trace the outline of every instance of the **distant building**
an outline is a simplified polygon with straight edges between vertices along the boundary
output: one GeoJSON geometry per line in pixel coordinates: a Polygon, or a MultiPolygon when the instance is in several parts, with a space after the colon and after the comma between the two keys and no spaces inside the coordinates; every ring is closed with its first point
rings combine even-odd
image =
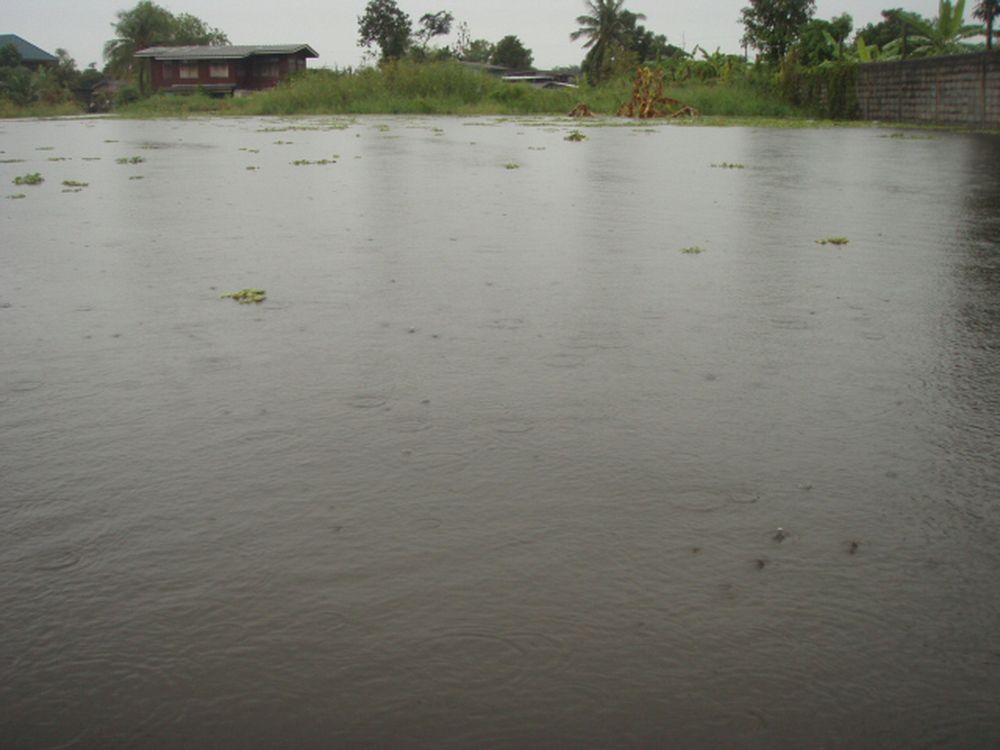
{"type": "Polygon", "coordinates": [[[306,59],[319,56],[308,44],[295,45],[150,47],[136,52],[135,57],[151,60],[151,82],[154,90],[172,93],[189,93],[200,90],[217,95],[230,95],[273,87],[294,73],[306,69],[306,59]]]}
{"type": "Polygon", "coordinates": [[[36,70],[42,67],[58,64],[58,58],[14,34],[0,34],[0,48],[12,44],[21,58],[21,64],[32,70],[36,70]]]}

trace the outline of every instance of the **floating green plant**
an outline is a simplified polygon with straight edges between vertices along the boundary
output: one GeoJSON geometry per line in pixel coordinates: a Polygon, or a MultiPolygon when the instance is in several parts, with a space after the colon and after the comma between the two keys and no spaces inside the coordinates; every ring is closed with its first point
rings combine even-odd
{"type": "Polygon", "coordinates": [[[879,135],[880,138],[913,140],[934,140],[935,137],[930,135],[914,135],[898,132],[893,132],[895,133],[879,135]]]}
{"type": "Polygon", "coordinates": [[[233,299],[242,304],[262,303],[266,298],[266,290],[255,288],[246,288],[239,291],[226,293],[220,296],[221,299],[233,299]]]}
{"type": "Polygon", "coordinates": [[[24,175],[15,177],[12,184],[19,185],[38,185],[44,182],[44,178],[38,173],[31,173],[24,175]]]}
{"type": "Polygon", "coordinates": [[[7,199],[14,200],[26,198],[26,194],[20,193],[16,194],[11,194],[6,196],[7,199]]]}
{"type": "Polygon", "coordinates": [[[566,136],[565,136],[564,140],[572,142],[579,142],[587,140],[587,136],[578,130],[573,130],[566,136]]]}
{"type": "Polygon", "coordinates": [[[144,179],[144,175],[135,175],[129,177],[129,180],[140,180],[144,179]]]}
{"type": "Polygon", "coordinates": [[[504,165],[507,170],[515,170],[520,168],[520,165],[514,162],[509,162],[504,165]]]}
{"type": "Polygon", "coordinates": [[[48,157],[47,161],[54,162],[58,162],[71,160],[66,157],[48,157]]]}
{"type": "Polygon", "coordinates": [[[64,180],[62,183],[63,186],[70,188],[79,188],[88,187],[90,183],[73,180],[64,180]]]}
{"type": "Polygon", "coordinates": [[[720,163],[711,165],[712,168],[731,169],[745,169],[745,165],[740,163],[733,163],[724,162],[720,163]]]}
{"type": "Polygon", "coordinates": [[[333,164],[337,161],[330,159],[322,159],[314,161],[302,159],[294,161],[290,163],[297,166],[312,165],[322,165],[333,164]]]}
{"type": "Polygon", "coordinates": [[[132,157],[123,157],[116,159],[116,164],[129,164],[133,165],[145,162],[145,158],[141,156],[134,156],[132,157]]]}
{"type": "Polygon", "coordinates": [[[249,166],[245,167],[246,171],[254,171],[259,170],[259,166],[249,166]]]}
{"type": "Polygon", "coordinates": [[[273,141],[274,145],[292,145],[294,142],[291,141],[277,140],[273,141]]]}
{"type": "Polygon", "coordinates": [[[815,240],[816,244],[827,245],[827,244],[840,246],[848,244],[850,240],[846,237],[838,236],[834,236],[823,239],[815,240]]]}
{"type": "Polygon", "coordinates": [[[117,143],[120,141],[112,139],[107,139],[103,141],[105,142],[103,143],[117,143]]]}
{"type": "Polygon", "coordinates": [[[24,161],[24,159],[10,158],[12,159],[0,159],[0,164],[5,164],[20,163],[24,161]]]}
{"type": "Polygon", "coordinates": [[[51,151],[55,149],[56,148],[51,146],[48,146],[44,147],[38,147],[34,150],[41,151],[51,151]]]}
{"type": "Polygon", "coordinates": [[[84,161],[97,161],[101,160],[101,157],[82,157],[83,162],[84,161]]]}
{"type": "Polygon", "coordinates": [[[690,246],[681,249],[680,252],[684,254],[689,254],[694,255],[704,253],[705,249],[699,246],[690,246]]]}

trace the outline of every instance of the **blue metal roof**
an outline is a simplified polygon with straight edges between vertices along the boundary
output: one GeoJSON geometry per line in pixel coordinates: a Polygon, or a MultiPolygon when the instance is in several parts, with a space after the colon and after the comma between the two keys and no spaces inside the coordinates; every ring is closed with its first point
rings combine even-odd
{"type": "Polygon", "coordinates": [[[12,44],[20,55],[23,62],[32,63],[38,63],[57,62],[58,58],[45,51],[14,34],[0,34],[0,47],[12,44]]]}

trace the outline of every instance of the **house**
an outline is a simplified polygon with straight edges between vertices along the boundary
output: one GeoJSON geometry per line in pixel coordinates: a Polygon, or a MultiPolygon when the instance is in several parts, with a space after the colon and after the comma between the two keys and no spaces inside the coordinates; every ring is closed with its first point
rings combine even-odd
{"type": "Polygon", "coordinates": [[[306,69],[306,59],[319,57],[317,53],[307,44],[294,45],[149,47],[134,54],[136,58],[151,60],[151,83],[154,90],[172,93],[190,93],[199,89],[215,95],[230,95],[273,87],[294,73],[306,69]]]}
{"type": "Polygon", "coordinates": [[[14,34],[0,34],[0,48],[11,44],[21,57],[21,64],[33,71],[46,66],[55,66],[58,62],[58,58],[48,53],[36,46],[14,34]]]}

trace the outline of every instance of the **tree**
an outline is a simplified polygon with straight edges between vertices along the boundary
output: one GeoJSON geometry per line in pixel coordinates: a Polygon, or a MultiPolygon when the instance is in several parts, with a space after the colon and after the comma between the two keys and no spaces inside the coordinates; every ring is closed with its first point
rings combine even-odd
{"type": "Polygon", "coordinates": [[[492,57],[494,53],[496,45],[484,39],[476,39],[469,42],[460,56],[460,59],[467,62],[488,63],[492,57]]]}
{"type": "Polygon", "coordinates": [[[104,56],[108,64],[108,70],[112,75],[138,81],[141,91],[148,87],[149,69],[147,60],[137,61],[134,55],[138,50],[153,46],[189,45],[208,44],[215,45],[228,44],[228,39],[224,33],[217,29],[209,27],[199,19],[188,14],[175,15],[150,0],[140,0],[133,9],[116,13],[118,21],[112,24],[116,37],[105,43],[104,56]]]}
{"type": "Polygon", "coordinates": [[[358,18],[359,26],[359,40],[358,45],[371,50],[372,46],[377,45],[381,52],[380,62],[401,59],[409,46],[412,26],[410,17],[400,9],[394,0],[369,0],[364,14],[358,18]]]}
{"type": "Polygon", "coordinates": [[[853,29],[853,18],[846,13],[829,21],[820,19],[813,19],[809,21],[802,27],[797,47],[800,63],[809,67],[819,65],[825,62],[843,59],[845,42],[853,29]]]}
{"type": "Polygon", "coordinates": [[[426,46],[433,37],[447,35],[450,33],[452,24],[454,20],[453,13],[446,11],[440,11],[434,14],[428,13],[423,15],[420,19],[420,30],[416,35],[421,41],[422,45],[426,46]]]}
{"type": "Polygon", "coordinates": [[[636,14],[629,11],[622,11],[622,21],[625,27],[628,39],[628,49],[635,53],[639,63],[659,60],[675,56],[683,51],[676,47],[669,44],[665,35],[657,34],[637,22],[642,14],[636,14]]]}
{"type": "Polygon", "coordinates": [[[0,47],[0,68],[14,68],[21,65],[22,59],[20,54],[14,44],[9,43],[0,47]]]}
{"type": "Polygon", "coordinates": [[[987,49],[991,50],[993,46],[994,31],[996,18],[1000,16],[1000,0],[980,0],[977,4],[973,12],[975,17],[983,21],[985,25],[986,43],[987,49]]]}
{"type": "Polygon", "coordinates": [[[905,14],[904,19],[914,34],[910,39],[913,45],[912,55],[925,57],[959,53],[968,51],[972,48],[962,40],[982,34],[981,26],[964,24],[965,0],[958,0],[954,4],[949,0],[939,0],[939,15],[930,22],[915,14],[905,14]]]}
{"type": "Polygon", "coordinates": [[[531,51],[523,46],[522,42],[515,35],[507,35],[496,44],[491,60],[492,64],[516,70],[523,70],[530,69],[533,61],[533,56],[531,51]]]}
{"type": "Polygon", "coordinates": [[[812,17],[815,11],[815,0],[750,0],[750,6],[744,7],[741,12],[741,18],[745,31],[742,42],[745,46],[750,46],[761,52],[766,60],[773,62],[780,62],[799,37],[800,30],[812,17]]]}
{"type": "Polygon", "coordinates": [[[207,25],[204,21],[190,14],[182,13],[174,17],[172,38],[171,43],[175,45],[204,45],[217,46],[229,44],[229,40],[226,34],[219,29],[207,25]]]}
{"type": "Polygon", "coordinates": [[[570,38],[573,42],[585,37],[584,49],[589,50],[582,67],[584,72],[593,82],[599,82],[609,77],[616,56],[631,49],[634,41],[632,34],[636,29],[636,21],[645,20],[645,14],[624,11],[624,0],[586,0],[586,8],[588,12],[577,17],[576,22],[581,27],[570,34],[570,38]]]}

